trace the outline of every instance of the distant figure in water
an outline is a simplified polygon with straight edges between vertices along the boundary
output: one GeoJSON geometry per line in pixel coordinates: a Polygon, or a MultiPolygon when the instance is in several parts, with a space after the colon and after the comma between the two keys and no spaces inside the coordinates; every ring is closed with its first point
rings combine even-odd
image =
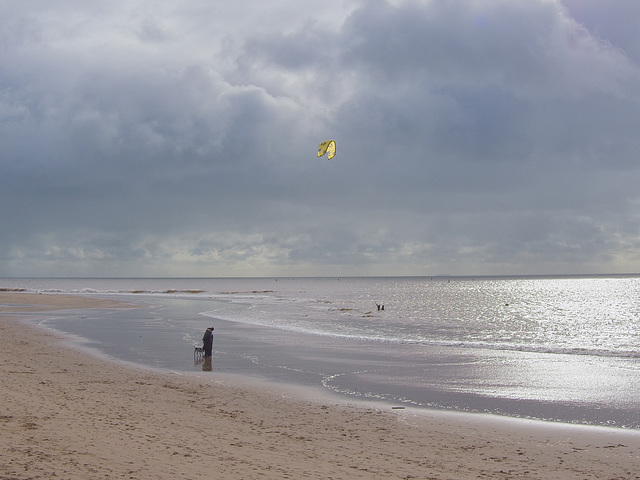
{"type": "Polygon", "coordinates": [[[377,310],[380,311],[384,311],[384,305],[378,304],[376,302],[377,310]]]}
{"type": "Polygon", "coordinates": [[[206,329],[203,338],[203,347],[205,352],[204,357],[207,358],[212,356],[213,338],[213,333],[214,327],[210,327],[206,329]]]}

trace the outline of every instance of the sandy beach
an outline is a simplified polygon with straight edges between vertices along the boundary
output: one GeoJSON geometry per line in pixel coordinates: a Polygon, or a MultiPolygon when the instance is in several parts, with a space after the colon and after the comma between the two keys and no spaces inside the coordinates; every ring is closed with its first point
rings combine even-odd
{"type": "Polygon", "coordinates": [[[174,374],[135,368],[93,356],[69,345],[64,338],[21,321],[22,316],[44,310],[79,308],[118,308],[118,302],[68,295],[44,295],[0,292],[0,479],[172,479],[176,478],[259,479],[495,479],[640,479],[640,432],[512,420],[469,414],[429,413],[341,404],[328,399],[314,400],[284,387],[231,381],[231,377],[174,374]]]}

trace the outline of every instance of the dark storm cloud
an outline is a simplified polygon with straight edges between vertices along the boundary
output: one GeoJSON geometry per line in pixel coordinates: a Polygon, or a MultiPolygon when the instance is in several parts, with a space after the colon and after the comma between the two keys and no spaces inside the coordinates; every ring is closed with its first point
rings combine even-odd
{"type": "Polygon", "coordinates": [[[634,130],[640,119],[640,74],[635,27],[639,12],[633,3],[470,0],[388,2],[381,1],[306,5],[246,1],[230,5],[115,2],[101,7],[80,2],[8,4],[2,7],[0,91],[0,198],[3,204],[0,256],[0,275],[302,275],[481,273],[538,273],[632,271],[640,269],[636,182],[640,145],[634,130]],[[338,142],[338,156],[331,161],[315,158],[316,144],[331,137],[338,142]]]}

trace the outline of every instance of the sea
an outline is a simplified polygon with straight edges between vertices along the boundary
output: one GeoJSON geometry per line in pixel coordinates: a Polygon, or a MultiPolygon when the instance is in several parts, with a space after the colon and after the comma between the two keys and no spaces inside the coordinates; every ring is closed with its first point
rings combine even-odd
{"type": "Polygon", "coordinates": [[[198,375],[233,375],[304,387],[320,394],[395,408],[431,409],[640,430],[640,275],[594,275],[586,276],[513,277],[181,278],[0,278],[0,291],[21,291],[48,294],[71,294],[120,300],[133,306],[122,309],[94,309],[55,311],[33,317],[25,315],[25,320],[68,335],[76,344],[99,355],[160,370],[198,375]],[[205,328],[214,327],[214,356],[208,361],[193,356],[195,346],[201,346],[205,328]]]}

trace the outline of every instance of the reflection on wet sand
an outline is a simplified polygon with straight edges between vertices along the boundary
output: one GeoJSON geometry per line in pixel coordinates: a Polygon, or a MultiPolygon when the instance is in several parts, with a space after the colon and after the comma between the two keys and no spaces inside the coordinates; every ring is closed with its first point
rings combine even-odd
{"type": "Polygon", "coordinates": [[[204,360],[202,367],[202,370],[205,371],[212,371],[212,357],[205,357],[204,360]]]}
{"type": "Polygon", "coordinates": [[[212,371],[212,357],[200,357],[194,360],[194,365],[202,365],[202,371],[212,371]]]}

